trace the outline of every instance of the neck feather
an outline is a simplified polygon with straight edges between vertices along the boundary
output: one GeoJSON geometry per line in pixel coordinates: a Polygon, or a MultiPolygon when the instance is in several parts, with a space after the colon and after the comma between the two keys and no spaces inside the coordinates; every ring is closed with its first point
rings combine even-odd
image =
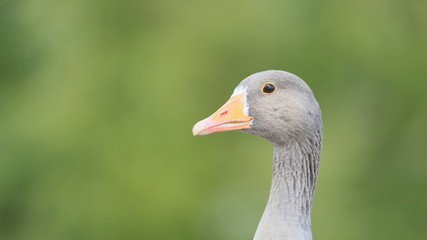
{"type": "Polygon", "coordinates": [[[311,227],[311,211],[314,192],[319,167],[320,143],[320,135],[309,139],[292,141],[288,143],[274,146],[273,173],[269,199],[266,208],[256,232],[254,240],[275,240],[281,239],[312,240],[311,227]]]}

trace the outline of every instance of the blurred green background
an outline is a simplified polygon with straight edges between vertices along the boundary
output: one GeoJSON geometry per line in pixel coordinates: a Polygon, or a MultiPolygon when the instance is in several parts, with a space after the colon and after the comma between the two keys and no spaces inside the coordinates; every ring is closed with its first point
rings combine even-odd
{"type": "Polygon", "coordinates": [[[67,1],[37,0],[0,0],[0,240],[135,239],[184,239],[225,240],[252,239],[267,200],[271,173],[272,145],[263,139],[237,132],[219,133],[204,137],[192,137],[191,128],[199,120],[211,114],[227,100],[236,85],[248,75],[262,70],[279,69],[296,73],[311,86],[322,108],[324,124],[324,140],[320,173],[313,210],[313,230],[315,239],[427,239],[427,93],[427,0],[278,1],[242,0],[194,1],[71,0],[67,1]]]}

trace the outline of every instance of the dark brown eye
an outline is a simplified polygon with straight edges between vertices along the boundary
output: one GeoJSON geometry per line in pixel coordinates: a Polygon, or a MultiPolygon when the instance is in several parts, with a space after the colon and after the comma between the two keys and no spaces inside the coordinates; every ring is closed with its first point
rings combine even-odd
{"type": "Polygon", "coordinates": [[[272,83],[267,83],[263,85],[262,91],[265,93],[270,94],[274,92],[275,90],[275,85],[272,83]]]}

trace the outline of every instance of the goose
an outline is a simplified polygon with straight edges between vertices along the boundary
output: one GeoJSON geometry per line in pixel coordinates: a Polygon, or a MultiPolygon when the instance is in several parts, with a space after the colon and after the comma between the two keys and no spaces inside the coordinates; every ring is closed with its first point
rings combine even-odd
{"type": "Polygon", "coordinates": [[[235,89],[229,100],[212,115],[196,123],[192,130],[194,135],[205,135],[217,132],[237,130],[264,138],[273,144],[273,166],[272,181],[268,201],[254,236],[254,240],[312,240],[311,223],[311,217],[312,203],[319,169],[322,133],[322,120],[319,105],[310,88],[302,79],[291,73],[278,70],[269,70],[256,73],[243,80],[235,89]]]}

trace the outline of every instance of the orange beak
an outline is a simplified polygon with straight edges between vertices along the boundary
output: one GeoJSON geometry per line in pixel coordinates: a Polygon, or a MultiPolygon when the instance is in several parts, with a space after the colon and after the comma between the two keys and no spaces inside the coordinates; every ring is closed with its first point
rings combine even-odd
{"type": "Polygon", "coordinates": [[[246,97],[244,92],[233,96],[219,109],[213,114],[207,118],[198,122],[193,128],[193,135],[206,135],[212,133],[224,131],[228,131],[242,129],[246,129],[250,128],[250,125],[253,118],[245,114],[246,97]]]}

